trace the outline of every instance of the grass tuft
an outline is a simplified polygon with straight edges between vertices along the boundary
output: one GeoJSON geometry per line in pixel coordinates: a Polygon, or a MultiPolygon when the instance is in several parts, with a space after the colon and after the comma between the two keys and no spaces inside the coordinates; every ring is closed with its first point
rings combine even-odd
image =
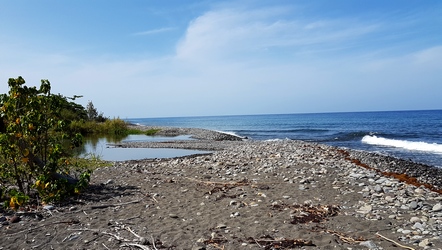
{"type": "Polygon", "coordinates": [[[146,133],[143,134],[150,136],[157,134],[161,129],[150,129],[144,132],[146,133]]]}

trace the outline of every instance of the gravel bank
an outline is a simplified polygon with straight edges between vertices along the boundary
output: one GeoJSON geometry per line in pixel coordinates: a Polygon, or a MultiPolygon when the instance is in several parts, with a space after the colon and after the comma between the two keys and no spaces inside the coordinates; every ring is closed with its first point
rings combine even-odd
{"type": "Polygon", "coordinates": [[[62,249],[142,249],[205,249],[398,249],[406,247],[410,249],[442,249],[442,196],[439,192],[441,172],[437,169],[405,161],[362,152],[344,150],[320,144],[286,140],[273,142],[234,140],[219,140],[219,133],[202,130],[182,129],[178,134],[193,134],[198,132],[201,140],[158,143],[132,143],[122,145],[126,147],[172,147],[215,150],[213,154],[170,159],[155,159],[135,161],[115,162],[112,166],[96,170],[93,174],[89,190],[73,202],[64,206],[57,205],[51,210],[41,209],[32,214],[16,214],[21,220],[17,223],[9,223],[11,215],[3,214],[5,223],[0,227],[1,246],[5,249],[62,249]],[[391,173],[399,174],[396,179],[391,173]]]}

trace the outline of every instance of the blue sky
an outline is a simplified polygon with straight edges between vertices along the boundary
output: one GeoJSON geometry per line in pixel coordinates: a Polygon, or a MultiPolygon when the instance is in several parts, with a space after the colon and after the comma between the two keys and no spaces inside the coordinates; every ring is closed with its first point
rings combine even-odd
{"type": "Polygon", "coordinates": [[[433,0],[423,1],[393,0],[389,1],[267,0],[222,1],[140,0],[123,1],[107,0],[83,0],[69,1],[47,0],[33,0],[0,1],[0,82],[0,92],[7,92],[7,79],[23,75],[29,85],[39,85],[41,79],[49,79],[54,93],[60,93],[66,96],[83,95],[79,102],[84,105],[90,100],[105,116],[125,118],[253,114],[399,110],[442,109],[442,1],[433,0]]]}

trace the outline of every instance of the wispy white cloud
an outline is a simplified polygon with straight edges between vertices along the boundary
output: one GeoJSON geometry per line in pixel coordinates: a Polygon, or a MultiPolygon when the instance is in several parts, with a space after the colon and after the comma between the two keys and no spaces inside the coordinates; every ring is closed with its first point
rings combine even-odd
{"type": "Polygon", "coordinates": [[[436,67],[440,67],[442,59],[442,45],[440,46],[439,46],[428,48],[422,51],[417,52],[413,54],[414,62],[418,64],[428,64],[432,65],[436,67]]]}
{"type": "Polygon", "coordinates": [[[139,32],[133,33],[133,35],[138,36],[152,35],[154,34],[163,33],[175,30],[177,29],[174,27],[166,27],[164,28],[155,29],[139,32]]]}
{"type": "Polygon", "coordinates": [[[317,50],[346,48],[356,41],[361,40],[367,36],[377,32],[382,28],[381,24],[348,19],[326,19],[316,20],[303,17],[298,13],[282,13],[281,9],[241,9],[229,8],[209,11],[192,21],[187,29],[185,36],[177,47],[177,57],[182,59],[197,60],[210,60],[224,58],[230,56],[236,60],[242,56],[264,52],[268,56],[269,50],[282,48],[293,54],[307,49],[311,51],[317,50]]]}

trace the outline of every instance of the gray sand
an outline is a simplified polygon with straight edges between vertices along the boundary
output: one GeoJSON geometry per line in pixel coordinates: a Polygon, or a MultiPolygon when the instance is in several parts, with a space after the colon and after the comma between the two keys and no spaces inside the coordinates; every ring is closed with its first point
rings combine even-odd
{"type": "Polygon", "coordinates": [[[339,149],[325,145],[288,140],[271,142],[238,140],[217,132],[197,129],[177,129],[163,130],[165,134],[192,134],[201,140],[160,143],[129,143],[124,147],[165,147],[215,150],[212,154],[169,159],[156,159],[120,162],[94,172],[89,190],[69,204],[55,206],[55,210],[47,211],[39,208],[35,214],[18,214],[22,221],[0,227],[1,246],[5,249],[63,249],[193,249],[398,249],[405,246],[417,249],[442,249],[442,197],[440,193],[441,170],[397,159],[361,152],[339,149]],[[394,171],[399,174],[407,173],[417,185],[407,184],[386,174],[394,171]]]}

